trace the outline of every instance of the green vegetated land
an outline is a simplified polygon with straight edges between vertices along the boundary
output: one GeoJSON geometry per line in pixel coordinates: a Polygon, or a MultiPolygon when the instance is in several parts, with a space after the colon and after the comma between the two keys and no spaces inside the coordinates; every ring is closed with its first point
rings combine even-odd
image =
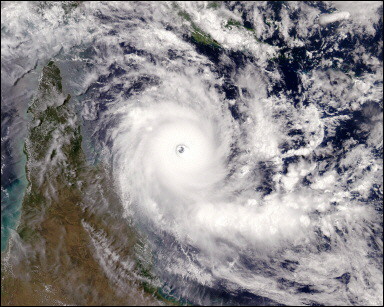
{"type": "MultiPolygon", "coordinates": [[[[191,40],[194,44],[207,46],[215,50],[223,48],[221,44],[212,38],[210,34],[202,30],[192,19],[191,15],[186,11],[181,8],[178,4],[174,3],[173,6],[179,16],[183,18],[190,26],[191,31],[190,34],[191,40]]],[[[237,28],[246,30],[250,33],[257,43],[267,44],[257,38],[255,30],[249,25],[245,25],[241,22],[233,19],[229,19],[223,26],[230,30],[237,28]]],[[[210,1],[207,6],[208,9],[218,9],[221,5],[221,1],[210,1]]]]}
{"type": "Polygon", "coordinates": [[[1,305],[55,305],[59,304],[92,305],[113,305],[158,304],[159,290],[155,287],[149,287],[147,281],[138,282],[131,276],[142,271],[142,262],[135,261],[135,247],[138,243],[137,235],[123,219],[119,201],[108,186],[113,182],[108,177],[108,173],[101,166],[88,166],[82,149],[82,137],[70,94],[64,94],[59,67],[52,60],[44,67],[37,94],[28,110],[31,122],[24,149],[27,159],[26,171],[29,184],[23,200],[21,221],[17,231],[20,237],[12,239],[8,252],[10,256],[2,265],[1,305]],[[102,269],[103,265],[120,274],[114,274],[102,269]],[[129,261],[137,264],[128,268],[123,264],[129,261]],[[105,238],[114,238],[111,243],[105,238]],[[116,262],[116,257],[123,260],[116,262]],[[98,251],[97,246],[103,250],[98,251]]]}
{"type": "Polygon", "coordinates": [[[221,48],[220,44],[215,40],[207,33],[205,32],[200,28],[193,22],[191,17],[187,12],[183,10],[175,3],[174,2],[174,7],[177,11],[179,16],[180,16],[184,19],[190,23],[192,29],[191,36],[193,42],[197,44],[209,45],[215,48],[221,48]]]}

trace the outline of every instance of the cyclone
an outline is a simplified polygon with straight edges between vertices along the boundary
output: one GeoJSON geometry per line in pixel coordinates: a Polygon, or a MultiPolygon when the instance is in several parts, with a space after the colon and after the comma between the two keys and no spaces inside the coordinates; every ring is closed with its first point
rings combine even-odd
{"type": "MultiPolygon", "coordinates": [[[[291,304],[307,303],[306,291],[313,292],[312,296],[315,300],[317,291],[313,285],[320,283],[328,295],[318,294],[317,299],[326,302],[338,300],[340,295],[332,295],[337,283],[328,284],[330,272],[341,272],[349,266],[344,247],[351,240],[362,240],[359,244],[366,244],[360,235],[375,225],[374,211],[369,208],[361,208],[356,202],[347,203],[322,180],[309,187],[297,187],[297,178],[313,171],[315,166],[302,161],[287,170],[287,176],[279,176],[279,159],[302,155],[302,150],[282,153],[275,147],[273,141],[279,139],[284,128],[281,122],[274,122],[269,109],[257,108],[257,113],[248,112],[249,124],[238,125],[228,109],[223,109],[220,95],[202,82],[195,81],[193,90],[204,95],[195,95],[186,88],[173,88],[168,85],[175,82],[176,75],[164,77],[164,81],[156,90],[143,95],[139,103],[131,104],[121,101],[111,109],[112,118],[120,118],[108,135],[112,144],[110,154],[116,186],[120,193],[127,218],[133,222],[148,240],[154,259],[156,275],[177,289],[185,289],[183,296],[192,299],[197,295],[199,303],[208,304],[217,294],[217,284],[223,284],[232,291],[235,300],[244,295],[252,295],[255,302],[280,302],[287,301],[291,304]],[[265,182],[263,169],[257,166],[267,160],[276,161],[272,165],[276,172],[273,180],[281,182],[274,192],[264,195],[253,188],[265,182]],[[325,243],[323,233],[336,242],[335,249],[318,253],[325,243]],[[291,272],[295,272],[294,292],[276,284],[283,280],[290,285],[291,272]],[[339,241],[336,229],[344,229],[343,235],[346,241],[339,241]],[[338,203],[335,211],[328,203],[329,197],[338,203]],[[334,256],[344,260],[340,264],[333,263],[334,256]],[[195,289],[203,286],[208,288],[197,294],[195,289]],[[162,102],[164,97],[174,97],[173,101],[162,102]],[[305,289],[302,294],[297,294],[298,289],[305,289]],[[313,275],[308,275],[308,269],[313,270],[313,275]],[[252,120],[257,121],[257,130],[252,120]],[[263,123],[262,118],[270,119],[263,123]]],[[[310,143],[315,147],[323,141],[322,125],[308,127],[312,134],[310,143]]],[[[195,76],[193,71],[177,81],[187,85],[195,76]]],[[[331,182],[335,177],[334,173],[324,180],[331,182]]],[[[312,116],[316,116],[317,110],[311,109],[312,116]]],[[[354,265],[360,266],[361,257],[354,265]]],[[[314,149],[307,146],[308,154],[314,149]]],[[[182,294],[175,290],[177,296],[182,294]]]]}
{"type": "Polygon", "coordinates": [[[219,140],[223,138],[211,118],[198,114],[193,110],[168,104],[158,104],[149,109],[139,110],[128,115],[127,121],[130,125],[128,134],[120,134],[116,143],[120,146],[117,150],[119,159],[117,163],[123,167],[119,171],[119,179],[123,190],[128,188],[124,183],[130,181],[130,177],[136,179],[130,184],[136,187],[137,193],[147,195],[152,198],[166,201],[167,197],[174,200],[195,201],[217,185],[225,176],[224,162],[229,150],[221,142],[228,142],[228,140],[219,140]],[[140,191],[143,187],[149,190],[140,191]]]}
{"type": "Polygon", "coordinates": [[[2,239],[11,241],[7,261],[26,279],[41,271],[45,278],[35,278],[32,283],[44,290],[42,297],[64,292],[60,304],[119,304],[256,305],[383,305],[383,210],[383,162],[382,2],[293,2],[268,1],[264,2],[70,2],[2,2],[2,142],[3,146],[2,179],[2,239]],[[20,231],[16,229],[19,223],[33,226],[20,231]],[[28,209],[19,221],[20,205],[28,209]],[[31,201],[21,204],[22,191],[31,201]],[[24,267],[16,263],[19,259],[28,259],[24,267]],[[30,159],[35,148],[35,162],[30,159]],[[36,178],[33,185],[27,178],[36,178]]]}

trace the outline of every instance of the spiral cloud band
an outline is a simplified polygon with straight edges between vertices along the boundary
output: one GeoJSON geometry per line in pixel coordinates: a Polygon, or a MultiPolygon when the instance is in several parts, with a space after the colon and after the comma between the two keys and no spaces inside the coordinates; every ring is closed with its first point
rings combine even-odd
{"type": "Polygon", "coordinates": [[[200,114],[195,110],[167,103],[165,104],[158,104],[143,108],[136,108],[129,113],[126,120],[127,124],[123,133],[116,138],[115,144],[118,154],[117,164],[119,168],[119,182],[123,193],[129,191],[130,197],[144,206],[142,209],[156,221],[158,213],[169,217],[181,214],[188,216],[194,205],[209,197],[225,178],[227,174],[225,164],[230,150],[228,137],[224,131],[220,131],[212,116],[200,114]]]}
{"type": "MultiPolygon", "coordinates": [[[[298,290],[313,285],[323,290],[313,290],[312,298],[324,303],[344,300],[334,291],[339,287],[337,277],[349,271],[369,270],[372,280],[378,278],[377,265],[367,265],[368,258],[362,255],[352,259],[347,251],[367,245],[367,237],[379,228],[372,208],[362,207],[338,187],[345,180],[332,171],[324,175],[319,174],[316,164],[300,158],[285,170],[282,161],[293,157],[311,155],[324,138],[323,127],[316,108],[308,107],[304,113],[296,114],[294,109],[274,103],[274,106],[262,105],[256,100],[248,101],[254,107],[243,110],[247,118],[240,126],[228,109],[222,108],[221,96],[207,84],[194,79],[196,72],[192,70],[188,75],[181,76],[159,72],[163,80],[162,84],[142,94],[139,101],[118,101],[109,113],[118,121],[111,130],[113,172],[126,214],[148,239],[156,265],[155,272],[164,282],[184,291],[180,296],[195,297],[193,283],[213,288],[219,283],[224,283],[227,289],[242,289],[274,301],[295,304],[307,302],[306,292],[298,290]],[[275,112],[283,112],[287,118],[295,118],[306,130],[307,143],[303,148],[282,152],[279,146],[291,138],[284,133],[286,119],[273,120],[275,112]],[[258,188],[273,183],[273,192],[263,193],[258,188]],[[311,185],[299,185],[303,177],[311,178],[311,185]],[[271,175],[266,176],[266,163],[270,163],[271,175]],[[355,248],[347,245],[352,241],[356,243],[355,248]],[[291,286],[281,286],[283,281],[291,286]],[[326,244],[334,246],[327,250],[326,244]],[[271,182],[264,181],[269,176],[271,182]]],[[[363,278],[356,275],[356,279],[350,285],[354,292],[359,293],[363,278]]],[[[376,301],[375,290],[363,294],[366,300],[376,301]]],[[[261,89],[253,94],[263,100],[262,81],[261,89]]],[[[200,303],[209,303],[199,293],[200,303]]]]}
{"type": "Polygon", "coordinates": [[[311,223],[302,210],[276,203],[263,207],[256,204],[255,200],[238,198],[231,202],[227,201],[229,192],[224,185],[231,185],[232,178],[228,177],[230,165],[228,158],[230,151],[231,140],[228,133],[217,126],[218,122],[212,117],[188,108],[170,104],[156,104],[143,108],[139,107],[132,110],[124,120],[127,124],[123,131],[114,141],[118,158],[116,162],[120,188],[130,202],[136,203],[133,207],[159,226],[163,226],[184,238],[192,239],[194,244],[200,244],[202,240],[213,240],[218,237],[241,237],[253,239],[249,242],[264,243],[267,236],[269,243],[280,237],[295,237],[311,223]]]}
{"type": "MultiPolygon", "coordinates": [[[[100,162],[110,173],[112,180],[103,206],[113,214],[123,212],[125,222],[137,232],[139,251],[130,251],[136,259],[128,266],[123,252],[126,246],[110,234],[103,235],[94,225],[83,223],[98,254],[98,262],[105,272],[124,289],[127,279],[149,282],[176,298],[203,305],[239,303],[258,305],[268,304],[309,305],[383,305],[382,251],[382,152],[383,148],[382,81],[382,3],[320,2],[104,2],[90,1],[67,5],[78,9],[64,9],[61,2],[50,2],[42,7],[40,3],[26,2],[4,3],[2,49],[3,76],[6,84],[22,86],[24,76],[52,58],[60,68],[65,92],[69,92],[82,120],[83,149],[91,164],[100,162]],[[148,272],[159,279],[148,281],[148,272]]],[[[96,213],[100,203],[90,197],[89,204],[96,213]]]]}

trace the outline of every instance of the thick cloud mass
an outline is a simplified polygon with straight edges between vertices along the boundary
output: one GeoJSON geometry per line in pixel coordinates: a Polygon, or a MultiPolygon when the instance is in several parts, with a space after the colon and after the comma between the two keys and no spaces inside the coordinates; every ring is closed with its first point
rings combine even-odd
{"type": "MultiPolygon", "coordinates": [[[[137,228],[147,248],[138,252],[165,293],[194,304],[272,304],[379,305],[383,303],[382,250],[382,19],[379,2],[373,7],[348,7],[339,3],[311,2],[161,3],[110,3],[86,2],[68,16],[56,3],[42,10],[29,3],[3,5],[2,15],[12,26],[2,40],[2,72],[7,70],[7,62],[17,58],[21,65],[6,76],[5,81],[11,84],[40,62],[53,56],[59,59],[66,86],[75,93],[83,120],[84,146],[91,162],[101,161],[108,166],[114,180],[111,185],[121,200],[127,222],[137,228]],[[24,11],[26,6],[32,11],[28,18],[14,19],[15,10],[24,11]],[[19,36],[24,48],[17,48],[13,36],[19,36]],[[26,36],[23,31],[29,23],[34,24],[26,36]],[[36,62],[22,66],[26,57],[36,62]]],[[[120,258],[111,252],[107,256],[101,243],[98,253],[106,255],[101,264],[110,275],[122,274],[112,268],[120,258]]]]}

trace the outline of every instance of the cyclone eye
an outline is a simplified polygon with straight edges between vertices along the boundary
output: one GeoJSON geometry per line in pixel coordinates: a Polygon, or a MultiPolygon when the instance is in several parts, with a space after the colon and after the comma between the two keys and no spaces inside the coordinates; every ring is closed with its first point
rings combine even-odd
{"type": "Polygon", "coordinates": [[[180,146],[179,144],[176,148],[176,154],[180,155],[184,153],[185,153],[185,151],[189,148],[185,145],[180,144],[180,146]]]}

